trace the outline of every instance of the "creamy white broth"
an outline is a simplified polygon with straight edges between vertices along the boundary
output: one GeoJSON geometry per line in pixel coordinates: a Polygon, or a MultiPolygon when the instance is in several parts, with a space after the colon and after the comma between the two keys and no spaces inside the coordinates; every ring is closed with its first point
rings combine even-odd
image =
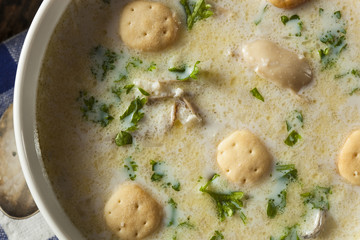
{"type": "Polygon", "coordinates": [[[357,13],[360,9],[360,3],[356,1],[312,1],[293,10],[281,10],[264,1],[212,1],[214,16],[196,23],[191,31],[186,30],[184,8],[176,1],[162,1],[177,13],[182,23],[176,43],[160,52],[140,53],[128,49],[121,41],[117,33],[119,14],[126,1],[112,0],[110,6],[102,1],[73,1],[58,25],[49,44],[41,73],[37,102],[37,123],[42,157],[50,180],[62,206],[76,226],[90,239],[111,239],[112,235],[105,225],[103,214],[104,205],[114,189],[121,183],[129,180],[123,160],[130,155],[138,166],[136,182],[149,192],[164,207],[166,215],[161,229],[146,239],[171,239],[177,231],[177,239],[210,239],[215,230],[220,230],[226,239],[267,239],[281,236],[285,228],[296,224],[303,225],[306,208],[302,202],[301,193],[311,191],[316,185],[331,187],[330,206],[325,225],[317,239],[360,239],[360,219],[359,188],[348,183],[338,174],[336,165],[339,152],[345,140],[351,131],[359,127],[359,108],[360,96],[348,94],[356,85],[356,79],[350,74],[340,79],[334,79],[335,75],[356,68],[360,52],[358,24],[360,20],[357,13]],[[141,66],[130,71],[128,84],[138,78],[150,81],[176,79],[167,69],[179,63],[194,64],[200,60],[198,79],[174,84],[190,94],[189,100],[198,108],[204,122],[187,127],[177,123],[171,128],[165,126],[170,118],[171,99],[155,102],[144,107],[145,116],[139,123],[139,129],[134,134],[134,145],[119,147],[114,143],[115,136],[123,127],[119,117],[134,98],[134,89],[127,95],[123,93],[121,101],[111,92],[111,88],[130,57],[138,57],[144,62],[141,66]],[[285,211],[271,220],[266,213],[267,198],[273,193],[276,184],[272,177],[266,176],[259,184],[249,187],[241,187],[226,180],[216,162],[216,147],[222,140],[236,130],[248,128],[263,141],[276,162],[295,165],[298,170],[299,180],[289,185],[285,211]],[[241,49],[244,44],[257,39],[268,39],[291,51],[305,55],[313,69],[314,81],[301,90],[298,96],[259,77],[244,62],[241,55],[241,49]],[[318,39],[328,21],[319,17],[319,8],[323,8],[328,15],[340,9],[347,29],[346,39],[348,46],[341,54],[336,66],[323,71],[318,54],[319,48],[325,48],[318,39]],[[215,172],[222,176],[214,183],[217,190],[224,192],[243,191],[248,197],[242,210],[249,220],[245,226],[237,213],[221,223],[217,216],[213,199],[198,190],[215,172]],[[106,127],[85,120],[80,109],[79,91],[84,91],[105,103],[113,105],[109,112],[115,119],[106,127]],[[99,44],[120,54],[120,59],[104,81],[97,81],[91,73],[91,50],[99,44]],[[300,110],[305,118],[303,128],[299,129],[302,139],[293,147],[287,146],[284,141],[288,134],[285,123],[286,119],[293,110],[300,110]],[[152,172],[150,160],[165,161],[168,176],[181,183],[181,190],[177,192],[170,187],[164,189],[160,183],[151,181],[152,172]],[[290,16],[298,13],[304,25],[301,37],[289,36],[292,26],[283,24],[280,20],[281,15],[290,16]],[[171,215],[167,202],[172,197],[178,205],[176,223],[185,222],[189,216],[194,228],[166,226],[171,215]],[[266,100],[261,102],[250,94],[250,90],[256,87],[266,100]],[[257,26],[255,22],[267,3],[270,7],[262,15],[262,20],[257,26]],[[145,70],[153,61],[158,68],[151,72],[145,70]]]}

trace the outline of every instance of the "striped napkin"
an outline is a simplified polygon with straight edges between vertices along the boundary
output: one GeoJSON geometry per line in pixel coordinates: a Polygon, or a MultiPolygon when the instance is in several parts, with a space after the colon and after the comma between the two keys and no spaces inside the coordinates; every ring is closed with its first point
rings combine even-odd
{"type": "MultiPolygon", "coordinates": [[[[22,46],[27,32],[25,31],[0,44],[0,117],[13,101],[14,84],[17,66],[22,46]]],[[[1,212],[0,213],[0,240],[58,240],[45,221],[41,213],[39,213],[25,220],[15,220],[8,217],[1,212]]]]}

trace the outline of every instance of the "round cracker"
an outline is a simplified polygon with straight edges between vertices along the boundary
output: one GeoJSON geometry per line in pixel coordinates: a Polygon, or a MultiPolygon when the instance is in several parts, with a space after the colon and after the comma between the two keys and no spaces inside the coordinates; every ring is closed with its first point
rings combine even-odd
{"type": "Polygon", "coordinates": [[[290,9],[294,8],[307,1],[308,0],[267,0],[275,6],[279,8],[290,9]]]}
{"type": "Polygon", "coordinates": [[[124,43],[131,48],[143,51],[157,51],[163,49],[173,43],[176,38],[178,30],[178,21],[174,12],[169,8],[163,4],[158,2],[140,1],[134,1],[126,5],[123,10],[120,17],[119,34],[124,43]]]}
{"type": "Polygon", "coordinates": [[[136,184],[132,183],[124,183],[118,187],[118,188],[112,195],[106,204],[104,210],[105,219],[107,224],[112,231],[123,240],[130,239],[142,239],[157,230],[162,220],[163,212],[161,206],[149,194],[136,184]]]}
{"type": "Polygon", "coordinates": [[[346,180],[355,185],[360,185],[360,130],[356,130],[348,137],[342,149],[341,150],[339,157],[338,166],[340,175],[346,179],[346,180]]]}
{"type": "Polygon", "coordinates": [[[253,184],[262,178],[270,170],[272,162],[272,157],[260,139],[247,129],[235,132],[223,140],[219,145],[217,151],[217,160],[218,164],[225,174],[228,179],[239,184],[253,184]]]}

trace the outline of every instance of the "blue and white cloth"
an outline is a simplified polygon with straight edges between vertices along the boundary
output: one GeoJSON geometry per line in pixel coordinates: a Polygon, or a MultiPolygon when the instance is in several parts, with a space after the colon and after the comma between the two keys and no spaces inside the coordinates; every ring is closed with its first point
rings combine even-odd
{"type": "MultiPolygon", "coordinates": [[[[0,117],[13,101],[14,84],[15,80],[16,71],[21,49],[27,32],[25,31],[6,41],[0,44],[0,117]]],[[[1,212],[0,213],[0,240],[59,240],[54,234],[45,221],[40,212],[30,218],[23,220],[15,220],[8,217],[1,212]]]]}

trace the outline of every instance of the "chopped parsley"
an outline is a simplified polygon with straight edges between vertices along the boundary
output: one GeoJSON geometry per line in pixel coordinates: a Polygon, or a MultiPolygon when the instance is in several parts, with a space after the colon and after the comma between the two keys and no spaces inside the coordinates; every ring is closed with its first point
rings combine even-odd
{"type": "Polygon", "coordinates": [[[197,75],[199,74],[199,67],[197,66],[200,62],[201,61],[197,61],[192,68],[186,65],[182,65],[170,68],[168,70],[176,74],[176,79],[180,81],[185,81],[191,78],[192,79],[197,79],[197,75]]]}
{"type": "Polygon", "coordinates": [[[133,141],[132,136],[131,134],[126,131],[121,131],[121,132],[117,134],[115,138],[115,142],[117,146],[122,146],[132,144],[133,141]]]}
{"type": "Polygon", "coordinates": [[[139,87],[138,86],[138,90],[145,96],[150,96],[150,94],[146,91],[143,89],[139,87]]]}
{"type": "Polygon", "coordinates": [[[274,218],[278,213],[282,213],[284,210],[286,206],[287,190],[287,188],[290,182],[292,182],[296,181],[298,176],[297,171],[297,170],[293,164],[288,164],[290,165],[276,165],[275,169],[276,171],[275,175],[277,180],[277,185],[276,189],[282,189],[277,193],[275,193],[274,197],[268,199],[267,212],[267,216],[270,218],[274,218]]]}
{"type": "Polygon", "coordinates": [[[293,111],[292,111],[285,122],[286,124],[287,131],[290,132],[286,139],[284,141],[285,144],[292,147],[293,146],[298,142],[298,140],[302,139],[301,135],[298,132],[299,129],[303,127],[304,120],[303,116],[301,112],[297,110],[293,111]]]}
{"type": "Polygon", "coordinates": [[[122,91],[123,93],[122,89],[124,88],[120,87],[114,86],[111,88],[111,92],[117,96],[119,100],[120,98],[121,100],[122,91]]]}
{"type": "Polygon", "coordinates": [[[180,182],[178,181],[172,181],[167,178],[167,175],[164,167],[165,165],[165,163],[164,162],[151,160],[150,163],[150,164],[152,167],[153,174],[151,176],[151,180],[154,182],[160,182],[162,181],[166,183],[162,184],[163,187],[166,188],[171,186],[172,189],[176,191],[180,191],[181,187],[180,182]]]}
{"type": "Polygon", "coordinates": [[[163,176],[164,178],[164,173],[161,173],[157,172],[157,166],[161,165],[162,163],[163,162],[159,162],[152,160],[151,159],[150,163],[152,167],[152,171],[154,172],[151,177],[151,179],[153,182],[157,182],[161,180],[162,180],[163,176]]]}
{"type": "Polygon", "coordinates": [[[195,228],[194,224],[190,223],[189,219],[190,219],[188,216],[188,220],[180,223],[179,222],[178,227],[185,227],[190,229],[194,229],[195,228]]]}
{"type": "Polygon", "coordinates": [[[87,93],[83,91],[80,91],[80,95],[78,99],[81,103],[81,105],[80,110],[81,110],[83,114],[83,118],[89,121],[96,123],[100,123],[102,127],[106,127],[114,118],[110,115],[109,110],[111,106],[106,104],[101,103],[97,100],[96,100],[94,96],[87,96],[87,93]]]}
{"type": "Polygon", "coordinates": [[[334,11],[334,15],[337,19],[341,19],[342,16],[340,11],[336,11],[335,13],[334,11]]]}
{"type": "Polygon", "coordinates": [[[91,71],[93,75],[97,80],[104,81],[110,71],[114,70],[116,66],[115,65],[116,61],[119,59],[119,55],[113,51],[104,47],[100,45],[94,48],[93,48],[90,55],[92,60],[91,71]]]}
{"type": "Polygon", "coordinates": [[[360,90],[360,88],[358,87],[357,87],[353,89],[352,90],[349,94],[351,96],[360,90]]]}
{"type": "Polygon", "coordinates": [[[120,120],[125,120],[125,118],[129,117],[130,119],[130,125],[127,129],[127,131],[133,131],[137,130],[137,125],[140,120],[144,117],[144,113],[140,111],[146,103],[148,99],[144,98],[137,97],[136,99],[132,101],[126,111],[120,116],[120,120]]]}
{"type": "Polygon", "coordinates": [[[125,67],[126,71],[129,72],[130,67],[136,68],[140,66],[143,62],[142,60],[138,58],[133,57],[129,60],[128,61],[125,67]]]}
{"type": "Polygon", "coordinates": [[[116,83],[121,82],[127,79],[127,75],[122,73],[120,74],[119,75],[119,76],[117,80],[115,80],[116,83]]]}
{"type": "Polygon", "coordinates": [[[127,84],[129,85],[125,85],[124,88],[126,90],[126,94],[130,94],[129,93],[135,85],[133,84],[127,84]]]}
{"type": "Polygon", "coordinates": [[[149,71],[153,71],[153,70],[157,69],[157,65],[153,62],[151,62],[151,63],[147,70],[149,71]]]}
{"type": "Polygon", "coordinates": [[[356,69],[352,69],[351,72],[352,75],[356,77],[360,78],[360,70],[356,69]]]}
{"type": "Polygon", "coordinates": [[[360,70],[356,69],[352,69],[352,70],[345,72],[344,72],[340,74],[337,74],[333,77],[336,79],[341,79],[350,74],[351,74],[347,79],[347,84],[352,85],[353,85],[352,89],[353,90],[349,91],[349,95],[351,96],[360,90],[359,81],[356,79],[354,78],[360,78],[360,70]]]}
{"type": "Polygon", "coordinates": [[[134,181],[136,179],[136,175],[135,173],[137,170],[138,166],[135,161],[134,162],[131,156],[127,158],[124,161],[124,168],[127,170],[130,180],[134,181]]]}
{"type": "Polygon", "coordinates": [[[264,102],[264,98],[260,93],[257,88],[255,88],[251,90],[250,93],[256,98],[263,102],[264,102]]]}
{"type": "Polygon", "coordinates": [[[285,122],[286,122],[286,127],[288,132],[289,132],[294,129],[298,129],[303,127],[303,124],[304,120],[303,116],[301,112],[297,110],[293,110],[295,111],[292,111],[285,122]]]}
{"type": "Polygon", "coordinates": [[[262,9],[261,13],[258,18],[254,21],[255,25],[259,25],[263,19],[264,15],[268,9],[269,7],[269,6],[267,3],[263,9],[262,9]]]}
{"type": "Polygon", "coordinates": [[[284,141],[285,144],[291,147],[295,145],[298,141],[298,140],[302,139],[301,135],[295,130],[293,130],[284,141]]]}
{"type": "Polygon", "coordinates": [[[300,239],[297,232],[297,225],[294,225],[294,226],[286,228],[286,230],[284,234],[284,235],[279,238],[276,238],[271,236],[270,239],[271,240],[300,240],[300,239]]]}
{"type": "Polygon", "coordinates": [[[222,233],[220,231],[216,230],[214,233],[214,235],[209,239],[212,240],[219,240],[224,239],[224,237],[222,233]]]}
{"type": "Polygon", "coordinates": [[[168,224],[167,222],[167,226],[171,226],[175,224],[176,213],[177,205],[177,204],[171,197],[168,202],[169,207],[170,206],[171,210],[171,214],[168,224]]]}
{"type": "Polygon", "coordinates": [[[321,42],[327,46],[323,49],[320,49],[319,52],[320,59],[325,69],[335,65],[340,54],[347,46],[346,38],[346,34],[345,23],[341,18],[341,11],[336,11],[330,18],[333,19],[333,23],[331,24],[332,28],[323,33],[320,37],[321,42]]]}
{"type": "Polygon", "coordinates": [[[243,206],[242,198],[244,197],[244,196],[243,192],[239,191],[227,193],[219,193],[208,189],[210,184],[220,175],[216,174],[206,183],[206,184],[199,189],[200,191],[209,195],[210,195],[215,202],[218,215],[220,221],[224,221],[226,217],[230,217],[233,216],[238,210],[239,215],[243,222],[244,223],[246,223],[246,218],[245,214],[240,210],[243,206]]]}
{"type": "Polygon", "coordinates": [[[184,73],[186,69],[187,66],[184,64],[176,67],[174,67],[167,69],[171,72],[180,73],[184,73]]]}
{"type": "Polygon", "coordinates": [[[291,22],[293,22],[295,23],[297,27],[297,31],[295,32],[295,36],[299,37],[302,36],[303,23],[298,15],[293,15],[290,17],[288,17],[284,15],[280,17],[282,24],[286,25],[291,22]]]}
{"type": "Polygon", "coordinates": [[[303,199],[303,203],[306,204],[311,204],[312,206],[312,208],[323,210],[329,210],[330,206],[329,207],[329,202],[328,198],[329,194],[332,194],[332,192],[330,188],[316,186],[311,192],[309,192],[301,194],[301,196],[303,199]]]}
{"type": "Polygon", "coordinates": [[[213,15],[213,13],[210,9],[211,5],[206,3],[205,0],[197,0],[196,4],[192,3],[191,2],[190,4],[188,0],[180,0],[180,3],[184,8],[186,16],[186,21],[188,29],[190,30],[192,29],[195,22],[205,19],[213,15]]]}

